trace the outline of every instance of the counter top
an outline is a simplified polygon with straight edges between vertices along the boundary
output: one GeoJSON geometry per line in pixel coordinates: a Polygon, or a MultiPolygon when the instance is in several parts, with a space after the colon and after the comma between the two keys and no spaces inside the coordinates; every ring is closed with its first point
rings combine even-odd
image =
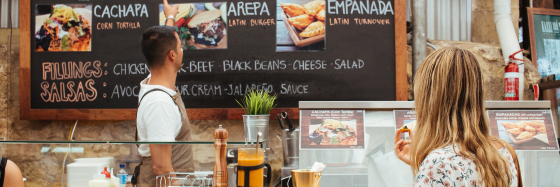
{"type": "MultiPolygon", "coordinates": [[[[410,109],[414,108],[414,101],[299,101],[299,109],[359,109],[382,110],[405,109],[410,109]]],[[[550,109],[551,105],[550,101],[486,101],[485,105],[487,109],[550,109]]]]}

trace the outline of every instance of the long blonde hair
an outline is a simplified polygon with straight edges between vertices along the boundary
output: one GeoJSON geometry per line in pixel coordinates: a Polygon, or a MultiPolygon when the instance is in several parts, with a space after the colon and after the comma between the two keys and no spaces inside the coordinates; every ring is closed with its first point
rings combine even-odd
{"type": "Polygon", "coordinates": [[[457,145],[460,150],[454,150],[457,154],[473,160],[477,168],[480,178],[484,183],[486,187],[497,187],[510,186],[512,178],[507,161],[491,143],[500,141],[498,139],[490,135],[490,126],[485,114],[483,82],[481,70],[477,60],[473,54],[466,50],[451,47],[440,49],[432,53],[423,61],[418,70],[414,82],[415,106],[417,117],[417,124],[410,148],[411,165],[414,175],[418,173],[421,164],[428,155],[436,149],[451,145],[457,145]]]}

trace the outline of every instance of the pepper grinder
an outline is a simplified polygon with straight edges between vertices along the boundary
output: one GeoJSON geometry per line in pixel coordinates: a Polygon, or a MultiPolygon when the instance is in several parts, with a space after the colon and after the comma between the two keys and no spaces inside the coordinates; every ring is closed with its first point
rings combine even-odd
{"type": "Polygon", "coordinates": [[[215,163],[213,173],[213,187],[227,187],[228,177],[227,165],[226,158],[226,152],[228,132],[227,130],[222,128],[220,124],[218,129],[214,130],[213,135],[215,140],[214,144],[215,150],[215,163]]]}

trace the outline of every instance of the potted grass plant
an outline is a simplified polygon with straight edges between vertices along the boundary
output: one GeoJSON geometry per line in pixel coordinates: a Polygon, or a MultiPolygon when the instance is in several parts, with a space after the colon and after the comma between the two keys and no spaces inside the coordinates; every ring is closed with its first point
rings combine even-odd
{"type": "Polygon", "coordinates": [[[276,106],[275,101],[277,98],[277,94],[271,95],[265,90],[256,90],[252,89],[246,93],[241,101],[236,100],[238,104],[242,107],[246,114],[247,115],[243,115],[245,135],[246,141],[256,141],[258,132],[262,133],[261,139],[264,143],[267,139],[270,115],[270,111],[276,106]]]}

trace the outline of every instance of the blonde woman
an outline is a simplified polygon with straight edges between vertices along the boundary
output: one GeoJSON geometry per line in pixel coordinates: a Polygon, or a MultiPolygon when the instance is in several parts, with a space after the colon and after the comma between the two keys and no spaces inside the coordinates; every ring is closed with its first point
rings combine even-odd
{"type": "Polygon", "coordinates": [[[483,80],[480,67],[474,55],[468,51],[456,48],[443,48],[429,55],[422,63],[418,69],[414,84],[415,106],[417,117],[417,123],[411,140],[400,140],[396,143],[395,152],[400,160],[410,165],[415,176],[414,186],[458,186],[475,187],[481,186],[492,187],[517,187],[519,182],[517,157],[509,144],[490,135],[490,127],[485,112],[484,99],[483,80]]]}

